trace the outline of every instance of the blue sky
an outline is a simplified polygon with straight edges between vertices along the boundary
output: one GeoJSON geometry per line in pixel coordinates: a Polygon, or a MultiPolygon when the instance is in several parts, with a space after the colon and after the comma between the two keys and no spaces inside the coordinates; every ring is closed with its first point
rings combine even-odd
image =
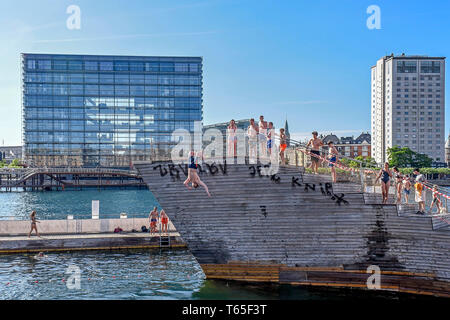
{"type": "MultiPolygon", "coordinates": [[[[20,78],[20,52],[92,54],[102,54],[202,56],[204,60],[204,124],[264,115],[279,128],[288,117],[291,132],[297,137],[303,137],[314,129],[322,133],[332,132],[341,135],[358,135],[362,130],[370,132],[370,67],[383,55],[394,53],[446,56],[450,55],[450,18],[450,3],[446,1],[415,1],[343,0],[339,1],[199,0],[146,0],[108,1],[23,0],[0,2],[0,72],[0,145],[16,145],[21,143],[20,78]],[[73,3],[81,8],[81,30],[66,29],[66,8],[73,3]],[[381,8],[381,30],[370,30],[366,27],[367,7],[374,4],[381,8]]],[[[446,133],[449,128],[449,115],[446,119],[446,133]]]]}

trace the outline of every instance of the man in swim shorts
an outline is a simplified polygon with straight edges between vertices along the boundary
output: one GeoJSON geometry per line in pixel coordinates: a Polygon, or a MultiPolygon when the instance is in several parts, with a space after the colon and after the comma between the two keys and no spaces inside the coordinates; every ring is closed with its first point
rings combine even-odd
{"type": "Polygon", "coordinates": [[[155,208],[150,212],[149,220],[150,218],[150,233],[155,233],[157,232],[157,228],[158,214],[157,207],[153,207],[155,208]]]}
{"type": "Polygon", "coordinates": [[[320,138],[318,138],[318,134],[316,130],[312,134],[313,138],[309,140],[309,141],[306,147],[309,148],[311,145],[311,151],[310,149],[311,157],[311,168],[315,174],[318,174],[318,167],[320,159],[318,156],[320,156],[320,147],[324,145],[324,144],[320,138]]]}

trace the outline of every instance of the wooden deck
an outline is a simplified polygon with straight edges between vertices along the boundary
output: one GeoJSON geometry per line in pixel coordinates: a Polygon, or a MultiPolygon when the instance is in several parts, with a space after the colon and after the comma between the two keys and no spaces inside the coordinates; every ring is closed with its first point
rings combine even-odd
{"type": "Polygon", "coordinates": [[[266,176],[260,173],[261,166],[247,164],[203,165],[199,172],[201,178],[209,187],[212,197],[208,197],[203,189],[187,190],[183,185],[188,167],[165,162],[151,164],[136,163],[135,166],[204,270],[206,278],[254,281],[271,281],[296,284],[366,288],[367,267],[374,264],[381,269],[382,289],[445,296],[450,294],[450,230],[435,217],[414,215],[409,207],[399,211],[395,204],[383,205],[364,193],[360,184],[348,182],[332,184],[329,176],[304,174],[297,167],[283,166],[275,176],[266,176]]]}

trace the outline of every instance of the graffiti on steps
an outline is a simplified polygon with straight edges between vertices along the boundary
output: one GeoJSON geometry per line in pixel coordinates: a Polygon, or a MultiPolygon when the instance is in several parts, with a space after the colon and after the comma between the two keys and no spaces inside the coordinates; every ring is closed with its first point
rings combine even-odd
{"type": "MultiPolygon", "coordinates": [[[[349,205],[348,201],[344,199],[345,195],[344,193],[337,194],[333,192],[333,188],[332,183],[329,182],[316,184],[314,183],[304,182],[302,173],[299,173],[299,176],[291,176],[291,183],[292,187],[302,187],[305,192],[316,192],[320,191],[325,196],[336,202],[337,206],[342,204],[349,205]]],[[[153,167],[153,170],[158,170],[161,177],[168,175],[172,178],[173,181],[180,181],[182,173],[186,178],[188,175],[188,164],[170,164],[164,165],[160,164],[153,167]]],[[[276,174],[263,174],[262,169],[266,169],[270,167],[269,165],[252,165],[248,167],[250,177],[270,178],[270,181],[280,185],[282,178],[276,174]]],[[[226,162],[223,164],[206,164],[202,167],[199,163],[197,171],[200,175],[204,174],[208,174],[213,176],[218,174],[227,175],[227,167],[226,162]]],[[[267,213],[266,208],[260,208],[266,217],[267,213]]]]}
{"type": "MultiPolygon", "coordinates": [[[[186,178],[188,175],[188,164],[171,164],[163,165],[159,164],[159,165],[153,167],[153,170],[158,170],[161,177],[168,175],[174,179],[172,180],[181,180],[181,172],[186,178]]],[[[216,163],[202,165],[198,164],[198,168],[197,170],[199,175],[207,174],[212,175],[220,174],[225,175],[227,174],[227,167],[226,162],[223,164],[214,164],[216,163]]]]}

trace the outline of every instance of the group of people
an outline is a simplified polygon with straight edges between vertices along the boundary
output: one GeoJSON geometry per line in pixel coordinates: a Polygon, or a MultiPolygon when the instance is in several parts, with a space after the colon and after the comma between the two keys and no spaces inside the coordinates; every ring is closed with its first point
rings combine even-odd
{"type": "MultiPolygon", "coordinates": [[[[404,203],[408,204],[412,185],[411,181],[416,182],[414,183],[415,195],[415,202],[418,202],[419,208],[417,214],[425,215],[425,193],[424,184],[426,180],[423,174],[421,174],[419,168],[414,169],[415,180],[413,180],[407,175],[402,175],[397,167],[393,167],[392,172],[390,169],[389,164],[387,161],[379,172],[376,178],[375,183],[381,180],[382,203],[384,204],[388,202],[389,188],[391,184],[391,179],[393,179],[397,193],[396,204],[402,204],[402,193],[404,196],[404,203]]],[[[435,205],[439,214],[440,214],[442,206],[438,190],[438,186],[434,185],[432,189],[432,199],[430,205],[429,213],[431,214],[435,205]]]]}
{"type": "Polygon", "coordinates": [[[168,232],[168,217],[163,208],[158,214],[157,206],[156,208],[155,206],[151,212],[150,211],[149,218],[150,224],[150,228],[149,230],[151,234],[153,233],[157,233],[158,221],[159,220],[160,220],[161,226],[161,232],[166,233],[168,232]]]}
{"type": "MultiPolygon", "coordinates": [[[[318,169],[320,162],[325,161],[321,159],[320,148],[325,145],[322,140],[318,138],[318,134],[317,130],[312,132],[312,137],[307,144],[306,147],[309,152],[311,156],[311,164],[310,168],[311,168],[314,174],[318,174],[318,169]]],[[[336,170],[335,166],[338,159],[339,153],[333,142],[329,141],[327,144],[328,148],[328,154],[326,158],[330,169],[333,183],[337,181],[336,170]]]]}
{"type": "MultiPolygon", "coordinates": [[[[271,156],[274,145],[274,140],[277,136],[280,141],[280,147],[279,156],[282,164],[285,164],[285,160],[284,153],[287,147],[287,140],[284,128],[280,128],[278,133],[275,132],[275,128],[272,122],[265,121],[263,114],[259,118],[259,122],[257,126],[254,118],[250,118],[250,124],[247,129],[247,134],[249,146],[249,157],[256,160],[257,156],[258,144],[259,146],[260,157],[264,157],[271,156]]],[[[230,157],[237,156],[237,127],[234,119],[232,119],[227,128],[227,155],[230,157]]]]}

